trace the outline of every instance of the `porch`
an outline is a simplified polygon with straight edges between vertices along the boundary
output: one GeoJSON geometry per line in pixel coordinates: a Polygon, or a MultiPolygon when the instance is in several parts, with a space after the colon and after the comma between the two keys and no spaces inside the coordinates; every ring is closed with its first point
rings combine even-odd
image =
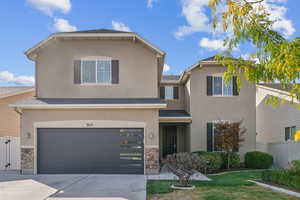
{"type": "Polygon", "coordinates": [[[171,154],[183,152],[190,152],[190,128],[191,118],[189,114],[183,110],[160,110],[159,137],[159,153],[160,161],[168,155],[171,154]]]}

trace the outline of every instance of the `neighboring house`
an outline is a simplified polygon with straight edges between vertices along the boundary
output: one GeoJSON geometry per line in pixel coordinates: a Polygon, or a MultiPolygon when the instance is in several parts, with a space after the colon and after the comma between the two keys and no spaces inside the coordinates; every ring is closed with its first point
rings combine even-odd
{"type": "Polygon", "coordinates": [[[20,118],[19,114],[15,112],[13,108],[9,107],[9,104],[12,104],[34,96],[34,87],[0,87],[0,170],[12,170],[20,169],[20,118]]]}
{"type": "Polygon", "coordinates": [[[14,109],[9,107],[9,104],[12,104],[22,100],[30,98],[34,96],[34,88],[32,87],[1,87],[0,85],[0,137],[4,136],[8,136],[19,137],[20,135],[20,117],[14,110],[14,109]]]}
{"type": "Polygon", "coordinates": [[[300,148],[300,144],[293,141],[295,132],[300,129],[300,111],[298,108],[298,101],[294,99],[294,103],[291,103],[291,99],[289,95],[289,88],[284,88],[279,84],[258,84],[257,87],[256,117],[257,125],[257,134],[256,138],[257,142],[257,150],[258,150],[270,153],[274,156],[275,162],[275,167],[281,167],[285,168],[290,166],[290,161],[300,159],[300,153],[298,149],[300,148]],[[284,103],[279,105],[272,106],[266,103],[266,100],[271,97],[276,97],[280,99],[280,101],[284,101],[284,103]]]}
{"type": "Polygon", "coordinates": [[[211,151],[215,150],[214,143],[213,123],[221,120],[242,121],[247,130],[245,144],[239,149],[242,154],[248,151],[255,150],[255,85],[242,81],[243,87],[238,94],[235,80],[231,81],[228,88],[223,82],[221,76],[225,69],[212,58],[200,61],[179,76],[162,76],[165,53],[161,50],[135,33],[106,30],[95,30],[53,34],[26,52],[27,57],[36,63],[36,87],[37,97],[26,100],[12,105],[21,115],[21,149],[22,169],[23,173],[132,173],[136,174],[153,173],[158,173],[160,165],[159,161],[167,154],[178,152],[206,150],[211,151]]]}

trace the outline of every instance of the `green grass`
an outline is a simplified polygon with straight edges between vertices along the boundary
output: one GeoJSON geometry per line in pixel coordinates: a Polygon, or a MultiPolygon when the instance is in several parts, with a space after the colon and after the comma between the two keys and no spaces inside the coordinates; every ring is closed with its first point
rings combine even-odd
{"type": "Polygon", "coordinates": [[[190,191],[174,190],[170,188],[170,184],[177,183],[177,181],[148,181],[147,185],[147,189],[148,199],[166,200],[169,199],[178,199],[220,200],[270,200],[287,200],[289,199],[294,200],[299,199],[284,194],[278,193],[268,189],[263,188],[258,186],[253,183],[246,181],[252,179],[261,179],[261,171],[246,171],[244,172],[232,172],[221,175],[213,176],[209,176],[213,181],[191,181],[190,183],[198,187],[194,190],[190,191]]]}

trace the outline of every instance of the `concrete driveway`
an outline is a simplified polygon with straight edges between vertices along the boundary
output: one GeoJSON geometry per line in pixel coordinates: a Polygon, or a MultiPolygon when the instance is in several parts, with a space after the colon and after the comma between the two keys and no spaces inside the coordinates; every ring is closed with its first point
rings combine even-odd
{"type": "Polygon", "coordinates": [[[5,199],[14,200],[66,200],[64,199],[92,200],[96,199],[99,200],[142,200],[146,199],[146,178],[142,175],[36,175],[32,176],[28,175],[6,175],[0,174],[0,199],[7,200],[5,199]]]}

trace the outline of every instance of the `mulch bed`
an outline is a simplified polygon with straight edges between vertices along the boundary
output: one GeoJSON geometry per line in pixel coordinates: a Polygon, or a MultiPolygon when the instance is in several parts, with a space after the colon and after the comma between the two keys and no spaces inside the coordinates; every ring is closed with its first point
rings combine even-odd
{"type": "Polygon", "coordinates": [[[288,186],[277,184],[278,183],[269,182],[261,180],[254,180],[254,181],[266,184],[277,187],[284,189],[285,189],[295,192],[300,193],[300,190],[298,189],[293,188],[288,186]]]}

